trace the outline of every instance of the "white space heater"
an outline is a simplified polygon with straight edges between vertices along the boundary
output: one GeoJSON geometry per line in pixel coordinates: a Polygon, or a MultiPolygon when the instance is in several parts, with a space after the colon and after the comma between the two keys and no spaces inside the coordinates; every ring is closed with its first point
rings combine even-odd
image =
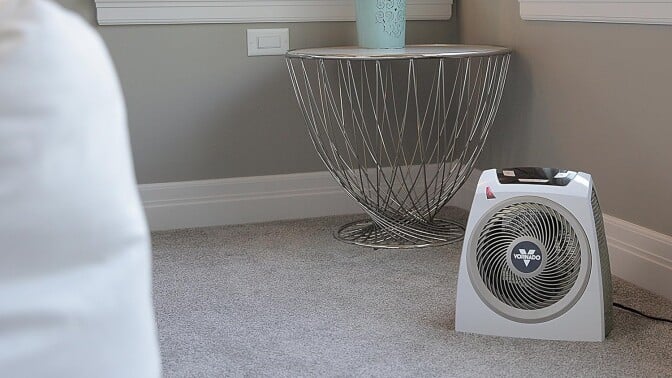
{"type": "Polygon", "coordinates": [[[603,341],[612,327],[612,292],[610,268],[601,210],[591,176],[585,173],[547,168],[515,168],[486,171],[481,175],[469,217],[460,264],[457,293],[455,326],[457,331],[502,336],[543,339],[584,341],[603,341]]]}

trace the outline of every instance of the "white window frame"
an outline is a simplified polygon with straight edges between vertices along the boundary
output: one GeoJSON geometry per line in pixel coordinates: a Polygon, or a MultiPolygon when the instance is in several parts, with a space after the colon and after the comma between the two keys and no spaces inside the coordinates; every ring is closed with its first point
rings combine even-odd
{"type": "Polygon", "coordinates": [[[520,0],[520,14],[523,19],[530,20],[569,21],[650,24],[672,24],[672,0],[520,0]]]}
{"type": "MultiPolygon", "coordinates": [[[[276,22],[344,21],[354,21],[354,0],[196,0],[95,0],[97,11],[97,17],[99,25],[144,24],[221,23],[276,22]]],[[[412,20],[444,20],[451,19],[453,0],[407,0],[407,19],[412,20]]]]}

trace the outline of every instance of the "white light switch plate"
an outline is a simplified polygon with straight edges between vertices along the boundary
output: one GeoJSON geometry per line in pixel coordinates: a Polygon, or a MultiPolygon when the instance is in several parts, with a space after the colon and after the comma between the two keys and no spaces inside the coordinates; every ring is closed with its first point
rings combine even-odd
{"type": "Polygon", "coordinates": [[[248,56],[279,55],[284,55],[289,49],[289,30],[286,28],[282,29],[247,29],[247,36],[248,56]]]}

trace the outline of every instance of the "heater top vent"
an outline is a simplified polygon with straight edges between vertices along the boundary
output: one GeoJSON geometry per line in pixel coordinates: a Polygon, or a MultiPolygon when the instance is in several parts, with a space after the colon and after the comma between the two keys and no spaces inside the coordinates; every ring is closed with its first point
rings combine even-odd
{"type": "Polygon", "coordinates": [[[573,180],[577,174],[577,172],[554,168],[522,167],[517,168],[512,168],[498,169],[497,172],[498,179],[501,184],[528,184],[541,185],[564,186],[568,185],[573,180]]]}

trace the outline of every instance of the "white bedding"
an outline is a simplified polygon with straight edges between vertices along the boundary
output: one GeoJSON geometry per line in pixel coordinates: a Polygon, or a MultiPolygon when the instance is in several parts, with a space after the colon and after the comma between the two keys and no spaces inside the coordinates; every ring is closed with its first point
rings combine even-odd
{"type": "Polygon", "coordinates": [[[139,199],[131,161],[124,103],[114,68],[101,39],[84,21],[51,2],[43,0],[0,0],[0,375],[8,377],[154,377],[161,374],[151,296],[150,247],[146,223],[139,199]]]}

